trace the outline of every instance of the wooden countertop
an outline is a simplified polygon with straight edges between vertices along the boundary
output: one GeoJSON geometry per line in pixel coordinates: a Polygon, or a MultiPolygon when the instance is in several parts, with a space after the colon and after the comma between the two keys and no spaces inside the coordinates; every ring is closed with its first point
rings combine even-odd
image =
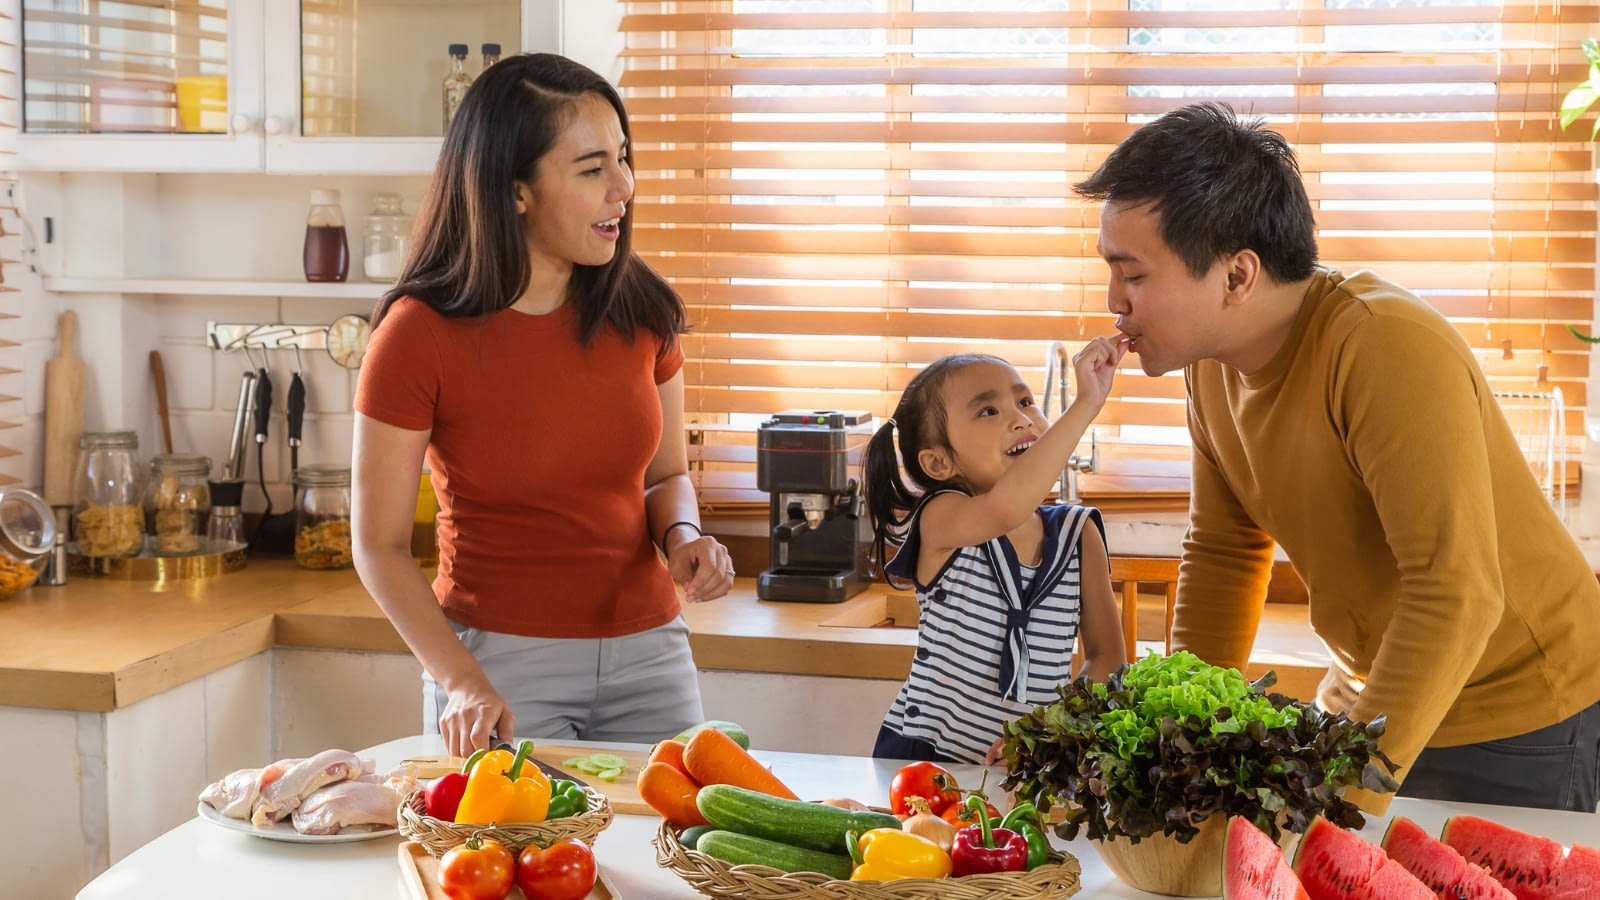
{"type": "MultiPolygon", "coordinates": [[[[289,558],[252,560],[244,570],[208,579],[163,584],[78,577],[61,587],[36,586],[0,604],[0,705],[108,713],[189,682],[275,646],[403,653],[408,650],[351,570],[320,572],[301,569],[289,558]]],[[[841,604],[775,603],[756,600],[754,579],[739,579],[728,597],[684,607],[697,665],[707,669],[898,680],[908,672],[916,641],[914,628],[864,627],[883,619],[888,589],[879,584],[841,604]]],[[[1250,676],[1270,667],[1279,670],[1281,690],[1300,696],[1319,679],[1328,659],[1308,629],[1303,606],[1271,604],[1257,646],[1274,648],[1257,654],[1250,676]]]]}

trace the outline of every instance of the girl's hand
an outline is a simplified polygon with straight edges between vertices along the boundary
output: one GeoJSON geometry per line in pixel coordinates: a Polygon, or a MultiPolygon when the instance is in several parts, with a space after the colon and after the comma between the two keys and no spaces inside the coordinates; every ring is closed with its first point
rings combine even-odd
{"type": "Polygon", "coordinates": [[[986,766],[992,766],[1003,762],[1003,750],[1005,742],[1004,738],[996,740],[986,752],[983,763],[986,766]]]}
{"type": "Polygon", "coordinates": [[[1073,357],[1077,390],[1075,400],[1091,404],[1097,409],[1104,404],[1109,395],[1116,367],[1127,351],[1129,340],[1126,335],[1119,335],[1114,340],[1106,337],[1096,337],[1073,357]]]}
{"type": "Polygon", "coordinates": [[[714,538],[708,535],[702,535],[695,539],[678,544],[668,554],[668,567],[673,579],[684,586],[686,602],[694,603],[712,600],[725,595],[733,584],[734,570],[728,550],[714,538]]]}
{"type": "Polygon", "coordinates": [[[491,745],[491,736],[510,743],[514,730],[514,716],[501,695],[485,680],[450,692],[447,703],[440,720],[440,728],[446,752],[453,756],[466,757],[478,749],[488,749],[491,745]]]}

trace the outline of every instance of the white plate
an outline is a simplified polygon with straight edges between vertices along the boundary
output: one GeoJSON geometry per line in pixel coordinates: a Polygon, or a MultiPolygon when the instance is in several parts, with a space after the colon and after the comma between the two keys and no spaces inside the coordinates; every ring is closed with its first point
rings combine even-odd
{"type": "Polygon", "coordinates": [[[297,832],[288,819],[265,828],[259,828],[247,820],[226,817],[203,801],[197,804],[197,814],[201,819],[223,828],[266,839],[295,843],[338,843],[369,840],[398,834],[398,826],[370,831],[350,832],[323,835],[310,835],[297,832]]]}

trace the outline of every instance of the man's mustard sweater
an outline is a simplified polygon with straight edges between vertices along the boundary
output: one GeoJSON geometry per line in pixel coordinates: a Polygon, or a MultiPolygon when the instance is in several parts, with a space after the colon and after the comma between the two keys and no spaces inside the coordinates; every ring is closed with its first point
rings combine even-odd
{"type": "MultiPolygon", "coordinates": [[[[1600,583],[1538,485],[1471,351],[1449,322],[1409,292],[1365,272],[1318,271],[1286,343],[1265,368],[1248,376],[1210,359],[1186,369],[1194,458],[1190,526],[1184,542],[1173,644],[1216,664],[1244,667],[1257,631],[1275,543],[1281,545],[1308,588],[1310,622],[1334,660],[1317,702],[1359,720],[1388,716],[1382,748],[1405,771],[1425,746],[1451,746],[1510,737],[1560,722],[1600,698],[1600,583]]],[[[1389,799],[1352,790],[1346,797],[1375,813],[1385,810],[1389,799]]]]}

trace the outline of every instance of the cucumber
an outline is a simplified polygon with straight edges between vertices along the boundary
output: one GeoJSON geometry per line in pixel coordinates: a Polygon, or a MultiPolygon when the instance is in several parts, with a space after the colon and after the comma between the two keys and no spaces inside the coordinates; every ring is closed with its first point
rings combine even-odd
{"type": "Polygon", "coordinates": [[[769,866],[787,872],[815,872],[840,880],[849,880],[852,870],[852,861],[849,856],[807,849],[744,834],[722,830],[713,830],[700,835],[696,849],[731,865],[752,864],[769,866]]]}
{"type": "Polygon", "coordinates": [[[750,741],[747,733],[744,728],[736,723],[724,720],[710,720],[688,728],[673,739],[685,743],[693,737],[695,733],[707,728],[713,728],[726,734],[745,750],[750,750],[750,741]]]}
{"type": "Polygon", "coordinates": [[[686,829],[677,836],[681,845],[689,849],[697,849],[697,843],[700,837],[715,829],[708,825],[695,825],[686,829]]]}
{"type": "Polygon", "coordinates": [[[842,854],[846,849],[845,834],[852,830],[862,833],[879,827],[901,828],[900,820],[893,815],[868,811],[855,811],[809,802],[781,798],[731,785],[713,784],[702,787],[696,797],[696,803],[702,815],[717,828],[811,850],[842,854]]]}

